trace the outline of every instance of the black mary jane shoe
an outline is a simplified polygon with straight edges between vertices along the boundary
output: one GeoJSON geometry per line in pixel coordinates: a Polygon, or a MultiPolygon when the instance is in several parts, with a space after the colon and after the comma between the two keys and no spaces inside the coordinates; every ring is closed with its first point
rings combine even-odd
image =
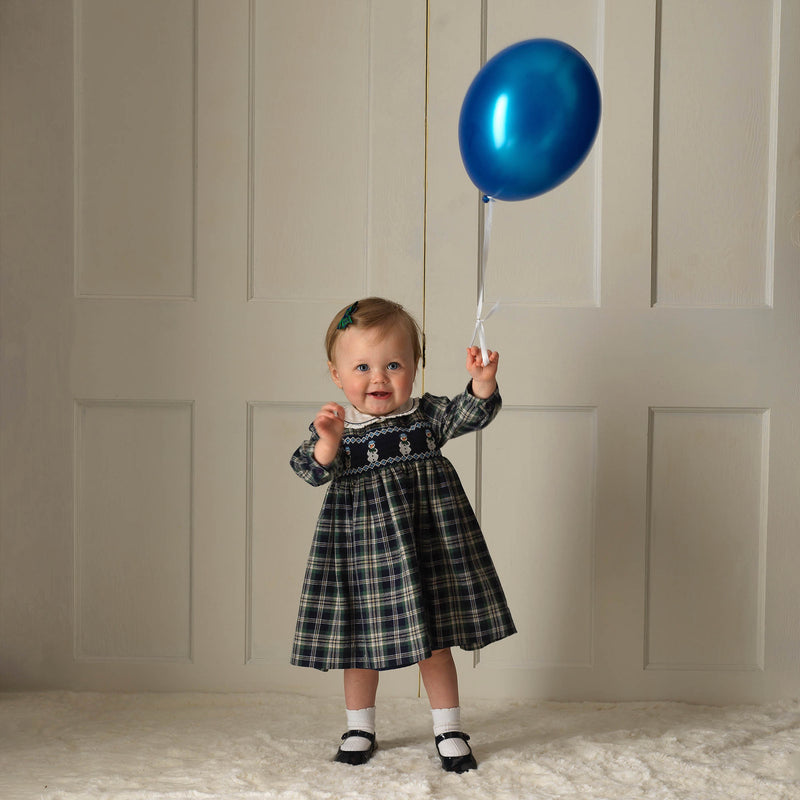
{"type": "Polygon", "coordinates": [[[466,733],[455,731],[444,733],[435,737],[435,741],[443,769],[449,772],[462,773],[471,770],[477,769],[477,763],[471,749],[467,743],[470,752],[466,755],[458,756],[443,756],[439,750],[438,746],[441,741],[452,738],[459,738],[468,743],[470,737],[466,733]]]}
{"type": "Polygon", "coordinates": [[[343,763],[353,765],[361,765],[369,761],[377,748],[376,737],[374,733],[358,730],[349,730],[340,737],[344,740],[353,737],[361,737],[370,740],[370,747],[365,750],[359,750],[351,751],[339,749],[334,759],[335,762],[343,763]]]}

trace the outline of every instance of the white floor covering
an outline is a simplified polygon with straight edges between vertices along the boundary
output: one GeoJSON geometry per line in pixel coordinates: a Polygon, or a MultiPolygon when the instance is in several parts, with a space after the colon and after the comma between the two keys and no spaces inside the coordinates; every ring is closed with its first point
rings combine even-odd
{"type": "Polygon", "coordinates": [[[480,768],[464,775],[444,774],[435,753],[427,704],[421,699],[378,699],[378,751],[370,763],[358,768],[331,762],[343,725],[342,699],[278,694],[166,694],[24,693],[0,695],[0,799],[11,800],[34,798],[140,800],[145,798],[249,800],[254,797],[287,800],[428,800],[554,798],[620,800],[651,798],[698,800],[800,800],[800,700],[759,706],[718,708],[671,703],[574,704],[485,701],[465,703],[464,718],[480,768]]]}

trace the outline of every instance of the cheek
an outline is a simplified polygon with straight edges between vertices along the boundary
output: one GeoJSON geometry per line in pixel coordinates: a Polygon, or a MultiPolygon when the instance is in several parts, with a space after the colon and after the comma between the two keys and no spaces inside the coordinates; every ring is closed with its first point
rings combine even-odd
{"type": "Polygon", "coordinates": [[[365,380],[362,376],[358,375],[348,376],[348,379],[344,383],[343,389],[351,391],[362,391],[367,382],[365,380]]]}
{"type": "Polygon", "coordinates": [[[414,381],[414,375],[405,375],[398,381],[398,386],[408,392],[411,392],[413,387],[414,381]]]}

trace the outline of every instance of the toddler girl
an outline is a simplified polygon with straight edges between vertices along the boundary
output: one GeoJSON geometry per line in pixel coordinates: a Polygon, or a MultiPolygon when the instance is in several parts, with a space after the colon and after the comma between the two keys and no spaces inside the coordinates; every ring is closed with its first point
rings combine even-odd
{"type": "Polygon", "coordinates": [[[350,764],[365,764],[375,751],[375,702],[379,671],[418,664],[432,709],[436,747],[445,771],[462,772],[478,767],[461,727],[457,675],[450,647],[476,650],[516,632],[506,601],[478,523],[452,464],[441,454],[440,447],[452,437],[486,427],[502,406],[495,378],[499,355],[494,351],[484,367],[478,347],[468,348],[466,367],[472,378],[465,391],[452,400],[427,394],[412,399],[413,385],[422,351],[418,324],[400,305],[380,298],[366,298],[340,311],[328,327],[326,346],[330,375],[350,403],[345,408],[333,401],[322,406],[310,428],[311,437],[296,450],[290,462],[298,475],[314,486],[330,482],[318,520],[304,580],[291,660],[293,664],[325,670],[343,668],[347,728],[335,760],[350,764]]]}

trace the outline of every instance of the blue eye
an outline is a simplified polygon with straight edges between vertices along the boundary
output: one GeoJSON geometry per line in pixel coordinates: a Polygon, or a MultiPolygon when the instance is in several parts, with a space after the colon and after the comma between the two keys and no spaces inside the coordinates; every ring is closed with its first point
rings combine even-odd
{"type": "Polygon", "coordinates": [[[400,369],[401,367],[400,363],[395,361],[393,362],[392,362],[387,365],[387,369],[391,371],[400,369]]]}
{"type": "Polygon", "coordinates": [[[365,372],[369,370],[369,366],[366,364],[360,364],[356,366],[356,371],[361,372],[365,372]]]}

